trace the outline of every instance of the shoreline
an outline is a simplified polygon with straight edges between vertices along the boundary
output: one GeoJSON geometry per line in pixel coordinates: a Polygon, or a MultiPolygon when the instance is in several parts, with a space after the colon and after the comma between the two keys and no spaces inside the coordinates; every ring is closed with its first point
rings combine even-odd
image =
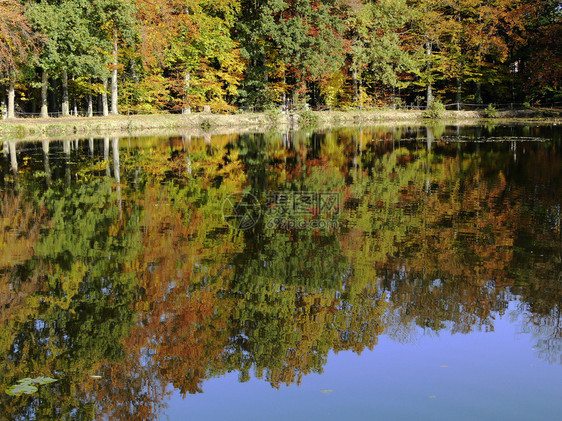
{"type": "Polygon", "coordinates": [[[466,125],[490,123],[500,124],[515,123],[562,123],[562,109],[529,109],[531,110],[499,111],[496,118],[485,118],[482,111],[446,111],[441,119],[428,119],[423,117],[424,111],[413,110],[401,111],[397,110],[355,111],[324,111],[306,112],[305,116],[314,120],[299,124],[299,117],[304,114],[273,112],[258,113],[226,114],[196,113],[190,114],[125,115],[101,117],[79,117],[36,119],[18,119],[0,121],[0,140],[40,140],[56,138],[98,136],[102,135],[125,136],[139,136],[150,135],[166,132],[177,132],[187,131],[196,136],[245,132],[260,132],[288,127],[292,129],[308,127],[317,127],[321,129],[365,125],[397,124],[401,125],[408,124],[417,125],[440,124],[448,125],[461,124],[466,125]]]}

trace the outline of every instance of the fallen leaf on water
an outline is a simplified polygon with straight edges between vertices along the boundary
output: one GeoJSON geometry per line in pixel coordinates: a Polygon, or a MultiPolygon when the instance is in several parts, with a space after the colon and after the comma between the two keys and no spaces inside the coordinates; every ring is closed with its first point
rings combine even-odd
{"type": "Polygon", "coordinates": [[[435,399],[436,397],[436,395],[430,395],[429,398],[431,399],[435,399]]]}
{"type": "Polygon", "coordinates": [[[320,389],[320,392],[326,394],[332,393],[333,391],[333,389],[320,389]]]}

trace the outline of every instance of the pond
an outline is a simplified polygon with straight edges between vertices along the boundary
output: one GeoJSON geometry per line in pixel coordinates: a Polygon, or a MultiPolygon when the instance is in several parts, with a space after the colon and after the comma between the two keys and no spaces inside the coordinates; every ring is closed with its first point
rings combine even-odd
{"type": "Polygon", "coordinates": [[[560,310],[562,301],[562,128],[554,124],[486,126],[384,126],[199,136],[189,135],[3,142],[0,157],[0,415],[8,420],[296,419],[557,419],[562,411],[562,339],[560,310]]]}

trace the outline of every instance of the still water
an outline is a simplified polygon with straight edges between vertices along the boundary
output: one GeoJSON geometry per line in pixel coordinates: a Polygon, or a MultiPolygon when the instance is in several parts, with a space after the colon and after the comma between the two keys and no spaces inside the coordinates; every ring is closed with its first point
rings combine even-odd
{"type": "Polygon", "coordinates": [[[562,127],[547,124],[527,126],[381,127],[205,136],[73,139],[37,142],[3,142],[0,166],[0,419],[13,420],[161,420],[462,419],[560,419],[562,412],[562,340],[560,308],[562,301],[562,127]]]}

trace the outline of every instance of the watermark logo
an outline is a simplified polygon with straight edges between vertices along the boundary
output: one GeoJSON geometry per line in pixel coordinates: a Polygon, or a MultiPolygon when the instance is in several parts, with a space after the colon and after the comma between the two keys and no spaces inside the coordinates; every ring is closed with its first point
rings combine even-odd
{"type": "Polygon", "coordinates": [[[244,230],[254,227],[258,222],[261,216],[262,208],[257,198],[253,194],[239,192],[228,196],[222,203],[222,215],[225,222],[235,229],[244,230]]]}
{"type": "Polygon", "coordinates": [[[272,191],[267,193],[265,202],[262,206],[255,196],[249,193],[238,193],[230,195],[223,201],[222,208],[223,218],[231,227],[242,230],[254,227],[263,215],[265,227],[269,229],[299,230],[310,229],[326,229],[337,228],[339,224],[338,219],[340,208],[340,192],[286,191],[272,191]]]}
{"type": "Polygon", "coordinates": [[[272,229],[284,229],[288,230],[297,229],[323,229],[336,228],[338,225],[338,218],[340,207],[340,194],[336,192],[292,191],[278,191],[276,192],[270,192],[267,197],[267,211],[265,215],[265,223],[267,228],[272,229]]]}

